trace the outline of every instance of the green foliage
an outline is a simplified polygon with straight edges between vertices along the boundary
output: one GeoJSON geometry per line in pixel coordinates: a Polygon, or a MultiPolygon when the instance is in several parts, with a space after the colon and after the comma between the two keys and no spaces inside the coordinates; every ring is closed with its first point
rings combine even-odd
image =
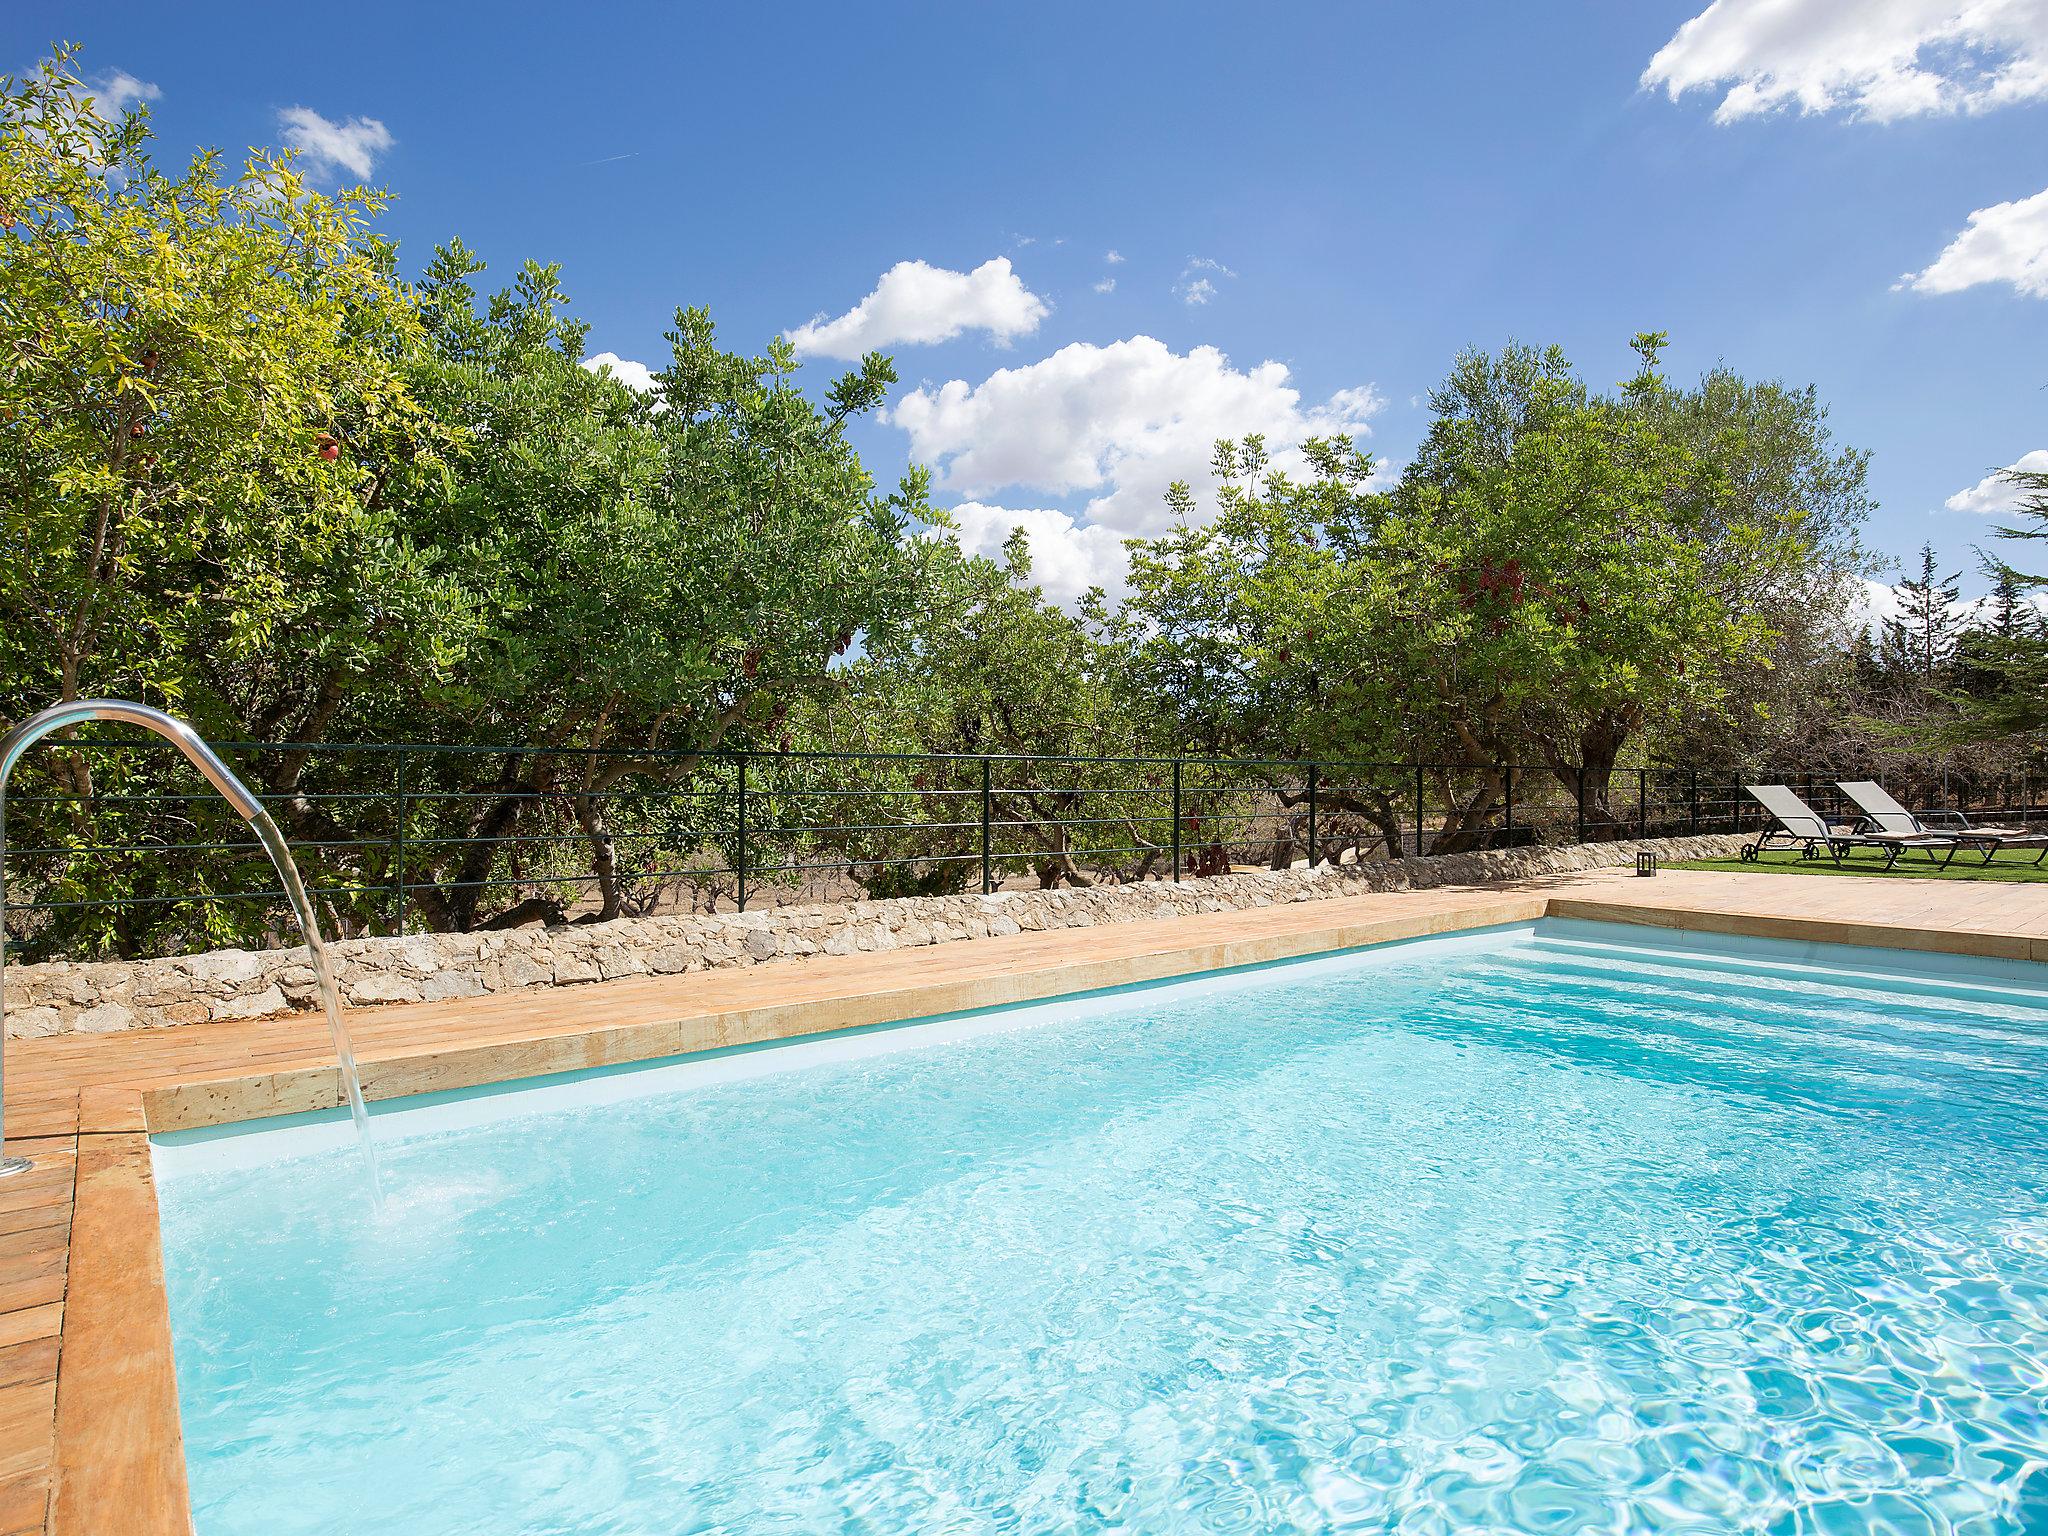
{"type": "MultiPolygon", "coordinates": [[[[1257,439],[1218,451],[1220,518],[1206,526],[1187,523],[1136,551],[1127,631],[1145,687],[1176,705],[1187,734],[1220,752],[1253,749],[1370,763],[1401,759],[1444,764],[1437,786],[1448,811],[1438,846],[1463,847],[1482,835],[1504,793],[1511,763],[1542,761],[1577,791],[1582,773],[1590,818],[1605,819],[1607,775],[1634,734],[1727,711],[1733,671],[1771,638],[1771,624],[1753,594],[1805,577],[1813,550],[1795,513],[1768,511],[1728,490],[1739,454],[1704,452],[1695,434],[1671,429],[1683,408],[1654,368],[1656,338],[1643,338],[1644,370],[1616,397],[1593,398],[1556,349],[1466,354],[1431,398],[1436,418],[1415,459],[1389,489],[1374,489],[1370,462],[1347,442],[1309,445],[1306,480],[1273,472],[1257,439]]],[[[1370,792],[1359,806],[1370,817],[1383,807],[1370,792]]]]}
{"type": "Polygon", "coordinates": [[[381,430],[410,420],[414,409],[394,360],[414,325],[385,249],[366,232],[381,199],[361,190],[330,198],[309,190],[286,159],[257,154],[231,177],[210,152],[173,175],[151,162],[146,113],[107,118],[61,54],[30,76],[0,78],[0,319],[8,342],[0,361],[0,482],[7,486],[0,606],[10,618],[0,643],[11,706],[99,690],[163,699],[215,716],[212,700],[191,698],[194,659],[216,649],[253,654],[299,601],[294,577],[346,539],[362,509],[362,479],[354,464],[322,458],[341,403],[381,430]]]}
{"type": "MultiPolygon", "coordinates": [[[[0,581],[1,715],[100,690],[168,702],[228,740],[451,743],[445,754],[274,748],[245,762],[310,861],[333,925],[350,933],[388,924],[402,873],[410,920],[444,928],[617,915],[730,895],[738,873],[738,749],[746,752],[752,886],[929,893],[978,884],[983,803],[997,878],[1072,884],[1163,876],[1176,839],[1198,869],[1295,858],[1307,824],[1303,758],[1319,762],[1319,849],[1400,839],[1425,762],[1440,851],[1486,842],[1539,772],[1611,833],[1610,779],[1658,760],[1841,759],[1846,719],[1868,720],[1852,744],[2038,733],[2048,721],[2048,641],[2031,600],[2048,582],[1994,561],[2001,596],[1987,622],[1954,632],[1947,584],[1928,566],[1882,646],[1846,633],[1845,595],[1864,571],[1867,456],[1835,442],[1817,394],[1716,368],[1688,387],[1663,376],[1661,333],[1633,338],[1641,366],[1613,390],[1589,389],[1555,347],[1464,353],[1431,397],[1432,423],[1412,462],[1390,476],[1348,439],[1314,440],[1278,459],[1256,435],[1216,445],[1214,518],[1174,485],[1167,534],[1133,543],[1129,599],[1048,604],[1020,532],[996,560],[962,553],[920,470],[879,488],[847,435],[896,383],[886,357],[808,385],[787,342],[731,352],[701,308],[676,311],[666,364],[645,394],[590,366],[557,269],[529,262],[493,292],[474,254],[452,242],[408,285],[374,229],[378,193],[313,193],[283,156],[154,166],[146,115],[102,116],[65,55],[0,87],[0,472],[8,484],[0,581]],[[1184,770],[1177,838],[1165,754],[1234,759],[1184,770]]],[[[267,936],[276,911],[191,898],[267,884],[252,848],[191,850],[238,832],[223,808],[195,798],[136,809],[121,797],[164,788],[161,753],[72,741],[37,756],[14,831],[31,889],[82,905],[48,914],[35,941],[50,952],[123,952],[267,936]]],[[[2019,541],[2048,537],[2048,477],[2036,477],[2019,541]]]]}
{"type": "MultiPolygon", "coordinates": [[[[583,327],[569,319],[555,269],[528,264],[507,290],[484,298],[473,284],[482,264],[457,244],[437,254],[414,290],[396,281],[392,253],[369,232],[379,196],[314,194],[283,158],[257,155],[234,177],[208,154],[174,177],[150,163],[146,115],[103,118],[64,56],[0,89],[1,308],[11,345],[0,362],[0,470],[10,488],[0,589],[9,714],[92,691],[170,702],[225,739],[426,739],[524,748],[421,763],[405,871],[416,910],[437,925],[472,927],[527,876],[492,839],[570,825],[585,844],[601,916],[631,908],[636,876],[700,849],[718,817],[682,814],[714,749],[774,739],[793,705],[825,689],[838,658],[905,622],[929,551],[910,531],[927,515],[924,474],[879,493],[845,437],[848,420],[878,407],[896,375],[875,355],[811,400],[784,340],[757,357],[723,350],[703,310],[678,311],[668,364],[648,397],[582,365],[583,327]],[[669,809],[635,824],[636,852],[614,837],[606,796],[630,779],[659,785],[669,809]]],[[[363,806],[395,789],[396,758],[286,750],[248,764],[294,837],[310,846],[337,925],[350,930],[383,915],[399,826],[366,827],[363,806]]],[[[91,873],[90,896],[155,896],[165,866],[150,847],[221,838],[209,807],[194,822],[110,823],[48,810],[16,844],[47,848],[40,881],[58,895],[86,877],[63,849],[92,842],[134,849],[91,873]]],[[[160,777],[162,757],[118,753],[96,786],[83,751],[39,754],[42,785],[74,801],[160,777]]],[[[84,910],[59,920],[51,944],[134,949],[192,916],[169,900],[136,929],[84,910]]],[[[240,871],[236,856],[211,856],[199,880],[240,871]]],[[[573,884],[537,902],[543,916],[582,894],[573,884]]]]}
{"type": "MultiPolygon", "coordinates": [[[[2028,572],[2013,561],[1992,554],[1984,563],[1996,586],[1989,621],[1961,638],[1959,664],[1963,694],[1958,722],[1951,733],[1964,739],[2004,738],[2026,740],[2031,747],[2048,728],[2048,626],[2038,601],[2048,589],[2048,577],[2028,572]]],[[[2048,538],[2048,471],[2008,469],[2007,474],[2019,494],[2018,522],[1999,529],[2001,539],[2020,552],[2048,538]]]]}
{"type": "Polygon", "coordinates": [[[412,388],[449,440],[436,460],[402,459],[388,465],[385,496],[403,539],[456,593],[439,649],[409,674],[347,654],[300,684],[314,695],[362,695],[358,719],[378,732],[523,746],[515,757],[473,756],[464,775],[441,764],[443,809],[416,869],[416,903],[435,924],[471,927],[495,877],[491,839],[538,827],[564,811],[589,844],[600,917],[630,909],[634,876],[675,862],[674,830],[622,851],[607,809],[622,786],[688,786],[702,771],[702,754],[775,736],[793,704],[825,687],[832,662],[870,632],[887,631],[910,604],[920,560],[907,535],[925,503],[921,476],[879,495],[844,436],[849,416],[873,408],[895,375],[874,356],[815,405],[795,386],[796,362],[780,340],[758,358],[723,351],[703,310],[677,313],[670,362],[648,397],[582,365],[583,327],[569,319],[555,268],[528,264],[509,289],[484,300],[471,282],[482,265],[458,244],[439,253],[419,285],[426,343],[411,365],[412,388]]]}
{"type": "MultiPolygon", "coordinates": [[[[1000,561],[968,556],[944,536],[920,540],[922,562],[915,610],[895,629],[878,634],[819,709],[801,722],[804,736],[848,750],[918,754],[884,770],[860,770],[869,794],[834,798],[834,816],[861,825],[904,823],[900,830],[852,835],[832,845],[871,895],[957,890],[979,879],[979,767],[945,762],[945,755],[1116,755],[1139,747],[1138,719],[1116,690],[1115,649],[1105,642],[1099,597],[1074,614],[1047,603],[1032,581],[1028,540],[1014,532],[1000,561]],[[883,859],[924,860],[914,873],[889,867],[883,859]]],[[[1132,877],[1156,863],[1172,829],[1156,794],[1128,793],[1130,773],[1079,762],[1004,766],[991,794],[991,840],[998,875],[1034,874],[1042,883],[1093,883],[1081,863],[1106,858],[1132,877]]]]}
{"type": "Polygon", "coordinates": [[[1956,655],[1960,625],[1955,610],[1959,597],[1958,575],[1940,576],[1933,547],[1928,543],[1921,551],[1917,575],[1907,577],[1894,588],[1899,612],[1883,621],[1878,660],[1881,669],[1927,692],[1940,687],[1956,655]]]}

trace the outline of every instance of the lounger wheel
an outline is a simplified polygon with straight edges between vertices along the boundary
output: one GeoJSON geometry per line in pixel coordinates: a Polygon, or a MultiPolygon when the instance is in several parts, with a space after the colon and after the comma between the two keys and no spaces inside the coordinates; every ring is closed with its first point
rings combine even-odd
{"type": "Polygon", "coordinates": [[[1753,845],[1743,845],[1739,851],[1739,861],[1744,862],[1755,862],[1757,858],[1757,848],[1753,845]]]}

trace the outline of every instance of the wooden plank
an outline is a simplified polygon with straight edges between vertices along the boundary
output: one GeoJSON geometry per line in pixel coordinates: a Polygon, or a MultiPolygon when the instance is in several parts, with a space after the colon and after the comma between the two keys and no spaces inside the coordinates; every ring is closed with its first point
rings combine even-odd
{"type": "Polygon", "coordinates": [[[0,1386],[0,1482],[41,1478],[47,1481],[51,1461],[55,1394],[54,1378],[0,1386]]]}
{"type": "Polygon", "coordinates": [[[55,1536],[101,1536],[116,1528],[126,1536],[188,1536],[190,1517],[155,1197],[147,1141],[141,1134],[88,1137],[79,1148],[78,1190],[72,1230],[72,1265],[56,1399],[56,1486],[51,1521],[55,1536]]]}
{"type": "Polygon", "coordinates": [[[0,1524],[13,1536],[45,1536],[49,1504],[49,1478],[46,1470],[0,1480],[0,1524]]]}
{"type": "Polygon", "coordinates": [[[59,1302],[0,1313],[0,1347],[15,1345],[31,1340],[57,1337],[62,1329],[63,1305],[59,1302]]]}
{"type": "Polygon", "coordinates": [[[54,1382],[57,1374],[58,1342],[56,1336],[48,1336],[0,1346],[0,1388],[38,1382],[54,1382]]]}
{"type": "Polygon", "coordinates": [[[43,1227],[67,1227],[69,1219],[69,1204],[38,1206],[14,1211],[0,1212],[0,1234],[18,1232],[43,1227]]]}

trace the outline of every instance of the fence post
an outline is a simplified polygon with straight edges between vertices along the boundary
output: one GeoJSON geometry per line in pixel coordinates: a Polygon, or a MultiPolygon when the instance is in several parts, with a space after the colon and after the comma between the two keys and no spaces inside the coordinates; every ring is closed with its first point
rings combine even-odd
{"type": "Polygon", "coordinates": [[[1182,758],[1176,757],[1172,762],[1171,785],[1171,801],[1173,880],[1178,883],[1182,877],[1182,855],[1181,846],[1182,824],[1182,758]]]}
{"type": "Polygon", "coordinates": [[[1415,769],[1415,823],[1416,857],[1424,855],[1423,836],[1424,793],[1424,767],[1418,763],[1415,769]]]}
{"type": "Polygon", "coordinates": [[[1575,777],[1575,843],[1582,844],[1586,843],[1585,808],[1585,770],[1583,762],[1575,777]]]}
{"type": "Polygon", "coordinates": [[[982,891],[985,896],[992,891],[991,868],[991,783],[992,777],[991,760],[985,755],[981,761],[981,785],[980,789],[981,837],[980,850],[982,891]]]}
{"type": "Polygon", "coordinates": [[[396,936],[403,937],[405,932],[406,881],[405,876],[406,830],[408,797],[406,768],[407,755],[401,747],[396,754],[396,789],[397,793],[392,858],[394,906],[393,929],[396,936]]]}
{"type": "Polygon", "coordinates": [[[1504,792],[1504,828],[1507,846],[1513,846],[1514,816],[1514,787],[1515,767],[1511,764],[1505,767],[1504,792]]]}
{"type": "Polygon", "coordinates": [[[737,757],[737,841],[736,864],[738,911],[745,912],[747,899],[747,755],[742,751],[737,757]]]}
{"type": "Polygon", "coordinates": [[[1307,780],[1308,838],[1308,867],[1312,872],[1319,860],[1318,815],[1318,788],[1319,770],[1317,764],[1311,763],[1308,768],[1307,780]]]}
{"type": "Polygon", "coordinates": [[[1696,835],[1699,829],[1698,773],[1696,768],[1689,770],[1688,802],[1689,806],[1689,831],[1696,835]]]}
{"type": "Polygon", "coordinates": [[[1642,840],[1646,832],[1647,769],[1638,769],[1637,840],[1642,840]]]}

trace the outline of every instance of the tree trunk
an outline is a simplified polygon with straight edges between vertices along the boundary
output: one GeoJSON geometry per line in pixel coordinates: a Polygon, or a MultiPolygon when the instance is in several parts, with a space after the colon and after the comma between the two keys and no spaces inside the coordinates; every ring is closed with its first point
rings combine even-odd
{"type": "Polygon", "coordinates": [[[512,833],[532,797],[547,790],[549,778],[543,762],[536,760],[524,779],[519,772],[525,758],[516,752],[506,758],[497,780],[487,790],[498,795],[467,829],[457,866],[446,879],[437,865],[432,885],[409,885],[408,895],[430,927],[440,931],[469,932],[478,929],[476,913],[484,895],[500,842],[512,833]]]}
{"type": "Polygon", "coordinates": [[[587,793],[578,793],[575,803],[576,819],[590,846],[593,871],[597,881],[601,900],[600,910],[592,917],[591,921],[609,921],[621,916],[623,911],[616,843],[605,822],[601,805],[595,797],[587,793]]]}
{"type": "Polygon", "coordinates": [[[550,897],[533,896],[524,899],[505,911],[475,926],[474,931],[482,932],[508,929],[536,922],[549,926],[558,926],[566,922],[566,915],[560,902],[550,897]]]}
{"type": "Polygon", "coordinates": [[[1578,733],[1576,763],[1557,749],[1557,744],[1546,737],[1541,749],[1554,777],[1575,797],[1588,842],[1619,840],[1628,834],[1628,827],[1612,808],[1612,779],[1618,757],[1628,739],[1635,723],[1631,712],[1603,712],[1594,716],[1578,733]]]}
{"type": "Polygon", "coordinates": [[[1480,782],[1470,796],[1461,800],[1447,774],[1439,775],[1438,786],[1447,808],[1445,823],[1429,844],[1429,854],[1438,855],[1470,851],[1481,843],[1490,823],[1494,806],[1501,798],[1505,781],[1501,770],[1489,765],[1480,769],[1480,782]]]}

